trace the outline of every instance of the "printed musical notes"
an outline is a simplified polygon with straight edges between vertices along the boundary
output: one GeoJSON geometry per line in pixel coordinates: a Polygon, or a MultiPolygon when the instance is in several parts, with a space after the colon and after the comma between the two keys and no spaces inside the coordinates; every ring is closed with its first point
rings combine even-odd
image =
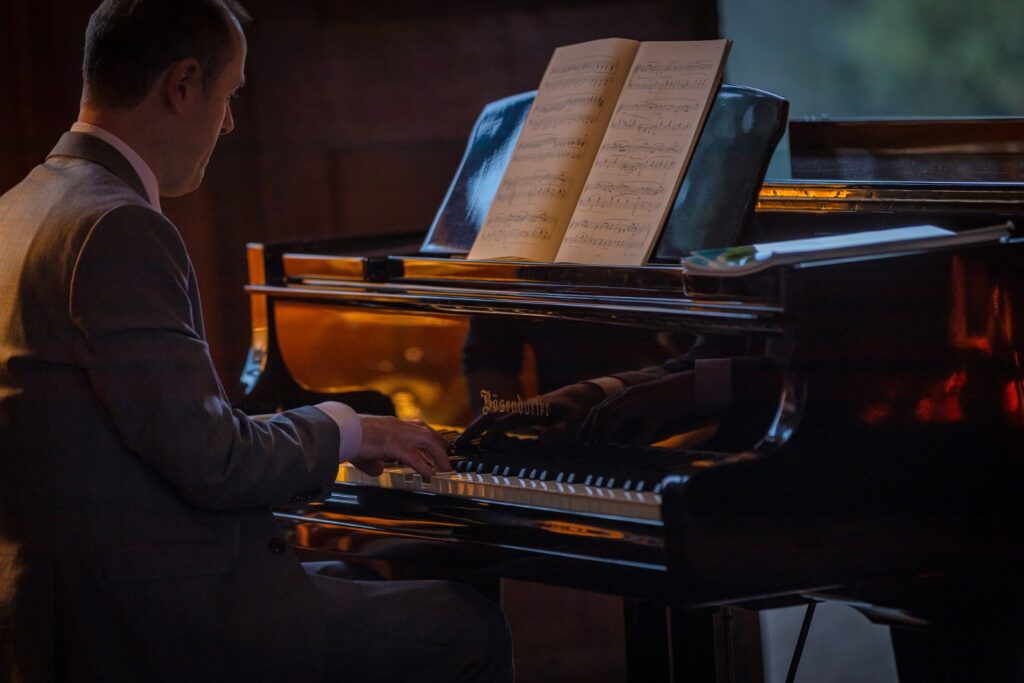
{"type": "MultiPolygon", "coordinates": [[[[512,161],[527,162],[541,161],[551,159],[561,159],[566,160],[579,159],[585,152],[588,141],[585,136],[569,136],[547,135],[542,137],[530,137],[520,143],[513,152],[512,161]]],[[[529,118],[528,120],[526,126],[529,127],[529,118]]]]}
{"type": "Polygon", "coordinates": [[[525,176],[514,176],[505,178],[495,198],[495,203],[516,204],[529,203],[539,196],[563,199],[567,197],[571,181],[570,177],[564,173],[552,174],[546,170],[541,170],[525,176]]]}
{"type": "Polygon", "coordinates": [[[642,265],[648,257],[674,199],[720,77],[721,66],[728,49],[728,41],[718,41],[641,43],[588,178],[556,257],[557,261],[627,265],[642,265]],[[629,226],[628,237],[613,233],[629,226]]]}
{"type": "Polygon", "coordinates": [[[612,114],[612,105],[617,99],[628,74],[638,45],[635,41],[608,39],[559,48],[552,57],[492,205],[469,255],[473,259],[506,258],[551,261],[554,257],[612,114]],[[542,214],[548,218],[540,224],[530,220],[542,214]]]}
{"type": "Polygon", "coordinates": [[[550,239],[552,226],[557,223],[558,217],[543,211],[535,212],[521,211],[514,213],[498,213],[492,218],[493,233],[492,238],[496,243],[506,247],[523,243],[530,243],[536,241],[545,241],[550,239]]]}
{"type": "Polygon", "coordinates": [[[525,260],[638,265],[646,260],[672,203],[718,83],[729,41],[639,43],[620,39],[608,39],[559,48],[552,57],[491,208],[468,257],[472,259],[512,258],[525,260]]]}

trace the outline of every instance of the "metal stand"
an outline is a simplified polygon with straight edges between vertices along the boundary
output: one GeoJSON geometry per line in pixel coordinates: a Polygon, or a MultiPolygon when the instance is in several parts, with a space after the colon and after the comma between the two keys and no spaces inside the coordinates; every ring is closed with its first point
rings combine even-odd
{"type": "Polygon", "coordinates": [[[815,609],[816,603],[812,602],[807,605],[795,648],[790,664],[786,679],[786,683],[793,683],[795,678],[815,609]]]}

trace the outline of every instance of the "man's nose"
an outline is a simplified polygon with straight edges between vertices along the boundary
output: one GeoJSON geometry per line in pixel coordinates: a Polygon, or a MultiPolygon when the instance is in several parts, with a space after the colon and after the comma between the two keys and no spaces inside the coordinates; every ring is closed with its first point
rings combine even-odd
{"type": "Polygon", "coordinates": [[[220,134],[224,135],[231,132],[234,127],[233,115],[230,104],[228,105],[225,111],[224,120],[223,118],[220,134]]]}

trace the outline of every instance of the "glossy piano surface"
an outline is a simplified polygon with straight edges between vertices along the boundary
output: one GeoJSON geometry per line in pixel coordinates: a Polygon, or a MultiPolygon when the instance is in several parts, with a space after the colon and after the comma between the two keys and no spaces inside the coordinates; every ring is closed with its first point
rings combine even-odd
{"type": "MultiPolygon", "coordinates": [[[[907,579],[927,572],[962,572],[1018,561],[1024,425],[1024,372],[1021,367],[1024,244],[1011,232],[1008,240],[789,265],[741,278],[690,277],[672,263],[627,268],[501,263],[422,255],[396,244],[392,256],[349,256],[344,245],[251,245],[249,254],[255,338],[245,376],[249,409],[267,410],[331,396],[366,410],[416,417],[458,433],[486,410],[542,412],[546,396],[581,380],[662,367],[663,381],[634,389],[635,404],[599,442],[541,444],[531,424],[504,451],[501,440],[460,449],[456,472],[426,483],[398,468],[373,482],[345,467],[327,501],[279,513],[296,545],[320,553],[534,580],[688,604],[732,602],[782,594],[832,590],[866,581],[907,579]],[[734,394],[731,406],[709,410],[686,399],[685,385],[674,386],[697,358],[732,358],[734,394]]],[[[759,239],[930,223],[960,231],[1024,217],[1024,188],[1009,182],[996,185],[790,182],[765,185],[748,232],[759,239]]]]}

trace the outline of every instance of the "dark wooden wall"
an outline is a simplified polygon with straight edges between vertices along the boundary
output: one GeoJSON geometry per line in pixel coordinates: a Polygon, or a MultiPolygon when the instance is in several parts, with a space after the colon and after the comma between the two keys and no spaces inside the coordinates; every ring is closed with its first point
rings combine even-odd
{"type": "MultiPolygon", "coordinates": [[[[564,0],[517,2],[510,0],[455,0],[413,3],[394,0],[246,0],[254,19],[249,29],[248,84],[235,108],[236,131],[221,141],[201,189],[185,198],[164,201],[165,210],[182,231],[199,272],[211,351],[227,386],[234,386],[248,342],[248,312],[242,288],[245,282],[244,243],[300,238],[355,237],[427,229],[458,163],[465,139],[482,105],[495,99],[536,87],[552,50],[559,45],[611,36],[650,40],[718,37],[715,0],[564,0]]],[[[95,1],[0,0],[0,192],[8,189],[42,158],[77,115],[83,30],[95,1]]]]}

